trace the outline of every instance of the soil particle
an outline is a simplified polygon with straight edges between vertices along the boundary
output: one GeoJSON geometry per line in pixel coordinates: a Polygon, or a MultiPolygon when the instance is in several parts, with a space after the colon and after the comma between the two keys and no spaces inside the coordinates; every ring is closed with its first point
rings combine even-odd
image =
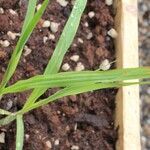
{"type": "MultiPolygon", "coordinates": [[[[29,135],[29,139],[25,141],[24,150],[46,150],[50,149],[55,150],[70,150],[72,146],[77,146],[81,150],[113,150],[115,146],[117,136],[117,132],[114,127],[115,97],[117,90],[111,89],[99,90],[94,92],[90,92],[79,95],[62,98],[58,101],[42,107],[29,113],[24,116],[25,134],[29,135]],[[54,143],[59,138],[59,145],[55,147],[54,143]],[[46,143],[46,141],[50,141],[50,143],[46,143]]],[[[114,24],[112,8],[107,6],[103,0],[89,0],[88,4],[81,21],[79,29],[72,45],[66,55],[63,64],[68,63],[71,70],[75,69],[79,62],[82,66],[82,70],[86,68],[86,70],[94,70],[98,69],[100,63],[107,58],[111,63],[115,58],[113,39],[108,36],[107,32],[112,28],[114,24]],[[94,18],[88,18],[88,13],[94,11],[94,18]],[[70,58],[75,54],[79,55],[80,61],[76,58],[72,60],[70,58]],[[93,34],[92,38],[87,38],[88,32],[93,34]],[[81,39],[79,43],[78,39],[81,39]]],[[[52,54],[68,17],[71,11],[72,7],[71,1],[68,1],[67,7],[63,7],[54,0],[52,0],[43,16],[26,45],[26,46],[33,51],[26,56],[22,55],[20,62],[14,75],[8,85],[12,84],[19,80],[28,78],[43,73],[48,61],[52,54]],[[53,33],[48,26],[48,28],[42,28],[42,24],[45,19],[55,23],[53,33]],[[50,39],[43,43],[43,37],[47,37],[50,39]]],[[[0,40],[8,40],[7,32],[10,31],[13,33],[20,33],[26,10],[26,0],[0,0],[0,6],[5,10],[4,14],[0,14],[0,40]],[[9,9],[16,11],[18,15],[13,15],[9,13],[9,9]]],[[[0,103],[1,108],[6,108],[6,105],[9,100],[14,101],[10,109],[12,112],[20,110],[28,97],[31,91],[27,91],[27,92],[15,94],[5,95],[2,99],[0,103]]],[[[0,81],[4,73],[13,50],[15,48],[18,38],[10,41],[10,47],[0,47],[0,81]]],[[[0,145],[0,149],[5,150],[15,150],[15,135],[16,131],[15,122],[3,128],[6,130],[5,143],[0,145]]],[[[57,88],[53,90],[49,90],[40,98],[45,98],[58,90],[57,88]]]]}
{"type": "Polygon", "coordinates": [[[75,121],[79,123],[84,123],[89,124],[100,129],[103,128],[108,128],[109,124],[107,120],[106,121],[106,117],[102,115],[102,116],[93,115],[89,114],[80,114],[76,116],[75,121]]]}

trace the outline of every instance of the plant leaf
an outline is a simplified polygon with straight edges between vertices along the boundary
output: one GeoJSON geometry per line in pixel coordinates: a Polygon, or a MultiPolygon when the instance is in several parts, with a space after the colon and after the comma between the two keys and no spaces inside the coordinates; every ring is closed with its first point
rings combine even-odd
{"type": "Polygon", "coordinates": [[[41,7],[36,13],[33,18],[28,24],[28,25],[24,30],[24,31],[21,36],[13,53],[8,65],[7,69],[5,73],[1,84],[0,89],[1,90],[5,87],[7,83],[13,74],[17,66],[21,56],[23,49],[24,46],[32,32],[36,25],[40,19],[46,8],[48,4],[49,0],[45,0],[42,5],[41,7]]]}
{"type": "Polygon", "coordinates": [[[36,5],[37,4],[37,0],[29,0],[28,5],[28,7],[25,19],[22,29],[22,33],[23,33],[30,22],[33,18],[35,13],[36,5]]]}
{"type": "Polygon", "coordinates": [[[102,89],[111,88],[115,88],[113,87],[118,88],[124,86],[128,86],[138,84],[144,85],[145,84],[150,84],[150,82],[119,82],[115,83],[97,83],[84,85],[72,86],[67,87],[57,92],[51,96],[45,99],[41,100],[30,106],[24,110],[21,110],[22,113],[25,113],[31,110],[35,109],[39,107],[47,104],[51,102],[53,102],[63,97],[73,95],[80,94],[86,92],[102,89]]]}
{"type": "Polygon", "coordinates": [[[146,67],[144,68],[135,68],[121,69],[117,69],[106,71],[90,71],[74,72],[70,72],[60,73],[49,75],[42,75],[33,77],[27,80],[18,81],[17,83],[9,87],[5,88],[2,92],[2,94],[12,93],[19,92],[31,89],[38,87],[43,88],[63,87],[78,85],[82,84],[86,84],[104,82],[116,82],[128,80],[137,79],[141,79],[150,78],[150,68],[146,67]]]}
{"type": "MultiPolygon", "coordinates": [[[[87,1],[88,0],[76,0],[72,11],[70,16],[66,24],[62,34],[57,44],[56,49],[55,49],[53,54],[48,64],[44,73],[46,75],[50,74],[54,74],[58,72],[60,68],[64,56],[70,46],[71,45],[77,31],[80,21],[81,17],[86,5],[87,1]]],[[[48,89],[46,88],[36,88],[32,93],[26,103],[24,107],[24,108],[31,105],[32,104],[48,89]]]]}
{"type": "Polygon", "coordinates": [[[12,113],[8,111],[1,109],[0,110],[0,115],[11,115],[12,113]]]}
{"type": "Polygon", "coordinates": [[[17,115],[17,121],[16,119],[17,123],[17,127],[16,142],[16,150],[22,150],[23,149],[24,137],[24,129],[23,116],[21,115],[17,115]]]}
{"type": "Polygon", "coordinates": [[[10,123],[16,119],[16,115],[12,114],[6,117],[1,119],[0,122],[0,127],[6,125],[10,123]]]}

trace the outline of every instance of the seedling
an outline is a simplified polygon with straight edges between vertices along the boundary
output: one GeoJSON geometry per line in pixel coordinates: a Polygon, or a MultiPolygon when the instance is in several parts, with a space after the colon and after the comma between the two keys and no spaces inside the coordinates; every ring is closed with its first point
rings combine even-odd
{"type": "Polygon", "coordinates": [[[22,92],[30,89],[34,89],[33,90],[30,96],[27,100],[23,108],[17,112],[13,113],[5,110],[0,109],[0,114],[6,116],[0,120],[0,126],[5,125],[11,122],[16,119],[17,126],[16,143],[16,150],[20,150],[23,148],[24,130],[23,115],[31,110],[55,101],[62,97],[100,89],[116,87],[127,86],[135,84],[149,84],[149,82],[137,82],[131,80],[135,79],[145,79],[150,77],[150,67],[140,68],[122,69],[118,69],[107,71],[86,71],[59,73],[57,72],[59,71],[64,57],[74,38],[78,28],[82,14],[86,6],[87,0],[76,0],[72,11],[58,42],[55,49],[53,54],[45,70],[43,75],[38,75],[29,79],[19,81],[11,86],[7,86],[8,82],[14,73],[20,59],[24,47],[33,30],[40,19],[46,8],[50,0],[44,0],[43,2],[35,13],[36,8],[37,0],[29,0],[28,8],[26,16],[22,30],[20,38],[13,53],[2,81],[0,87],[0,95],[2,96],[6,94],[13,93],[22,92]],[[58,92],[45,99],[39,100],[39,98],[47,89],[57,87],[61,88],[58,92]]]}

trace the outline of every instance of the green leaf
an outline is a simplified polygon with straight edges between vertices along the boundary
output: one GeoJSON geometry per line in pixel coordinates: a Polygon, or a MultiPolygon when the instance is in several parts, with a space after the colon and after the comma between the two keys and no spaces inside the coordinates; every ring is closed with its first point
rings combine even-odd
{"type": "Polygon", "coordinates": [[[16,119],[16,115],[14,114],[12,114],[0,120],[0,127],[6,125],[10,123],[16,119]]]}
{"type": "MultiPolygon", "coordinates": [[[[57,44],[56,49],[55,49],[50,61],[49,62],[47,66],[44,74],[46,75],[50,74],[54,74],[58,72],[62,63],[64,56],[72,43],[78,28],[82,14],[85,8],[87,1],[88,0],[76,0],[72,11],[70,16],[66,24],[62,34],[57,44]]],[[[26,103],[24,107],[24,108],[31,105],[32,104],[48,89],[46,88],[36,88],[32,93],[26,103]]]]}
{"type": "Polygon", "coordinates": [[[36,6],[37,2],[37,0],[29,0],[28,7],[25,19],[22,30],[22,34],[23,33],[30,22],[33,18],[35,13],[36,6]]]}
{"type": "Polygon", "coordinates": [[[9,87],[5,88],[2,92],[2,94],[12,93],[19,92],[35,88],[37,87],[42,88],[43,88],[64,87],[69,86],[84,84],[96,83],[103,82],[116,82],[128,80],[137,79],[141,79],[150,78],[150,68],[146,67],[148,68],[137,68],[121,69],[117,69],[106,71],[90,71],[74,72],[70,72],[60,73],[49,75],[42,75],[33,77],[27,80],[18,81],[17,83],[9,87]]]}
{"type": "Polygon", "coordinates": [[[21,115],[17,115],[17,128],[16,141],[16,150],[22,150],[23,149],[24,137],[24,129],[23,116],[21,115]]]}
{"type": "Polygon", "coordinates": [[[33,18],[29,23],[27,22],[28,23],[27,28],[25,25],[24,29],[25,27],[24,31],[21,36],[13,53],[8,65],[7,69],[5,73],[1,84],[0,89],[1,91],[4,88],[11,77],[16,69],[17,66],[21,56],[23,49],[23,48],[30,36],[33,30],[40,19],[46,8],[48,4],[49,0],[45,0],[42,5],[41,7],[36,13],[33,18]]]}
{"type": "Polygon", "coordinates": [[[113,87],[118,88],[124,86],[128,86],[138,84],[142,84],[140,85],[146,84],[150,84],[150,82],[127,82],[127,83],[122,82],[119,82],[115,83],[97,83],[84,85],[72,86],[67,87],[57,92],[51,96],[45,99],[39,101],[34,104],[23,110],[21,110],[21,113],[25,113],[31,110],[35,109],[39,107],[47,104],[51,102],[53,102],[63,97],[73,95],[80,94],[86,92],[102,89],[111,88],[115,88],[113,87]]]}
{"type": "Polygon", "coordinates": [[[8,111],[1,109],[0,110],[0,115],[11,115],[12,113],[8,111]]]}

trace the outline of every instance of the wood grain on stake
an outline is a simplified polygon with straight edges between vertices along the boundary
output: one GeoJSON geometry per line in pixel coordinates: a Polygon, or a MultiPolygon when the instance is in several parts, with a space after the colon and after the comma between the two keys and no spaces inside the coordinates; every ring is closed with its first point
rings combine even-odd
{"type": "MultiPolygon", "coordinates": [[[[137,12],[137,0],[116,0],[115,2],[115,6],[117,14],[116,19],[116,27],[118,34],[118,36],[116,40],[117,58],[117,67],[120,68],[138,67],[139,66],[138,57],[138,33],[137,12]]],[[[141,149],[140,142],[140,119],[139,108],[140,104],[139,99],[139,86],[132,86],[128,87],[125,87],[121,89],[118,93],[117,99],[116,118],[116,126],[120,125],[119,126],[119,139],[116,146],[118,150],[139,150],[141,149]]]]}

